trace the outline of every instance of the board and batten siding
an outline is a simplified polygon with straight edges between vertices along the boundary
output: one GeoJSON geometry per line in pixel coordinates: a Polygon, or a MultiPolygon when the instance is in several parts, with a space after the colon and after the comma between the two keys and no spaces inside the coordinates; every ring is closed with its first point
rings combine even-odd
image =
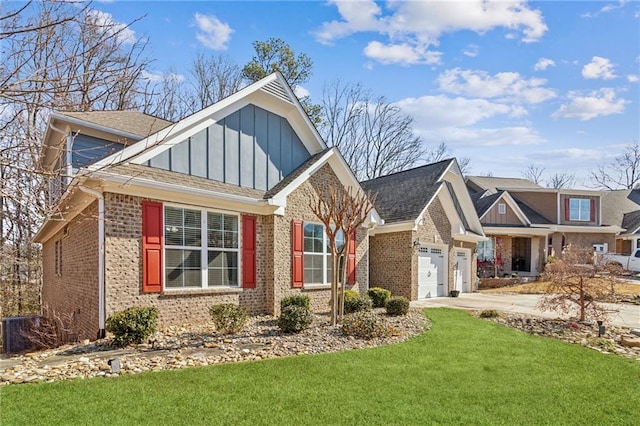
{"type": "Polygon", "coordinates": [[[149,166],[192,175],[241,186],[262,190],[269,190],[311,156],[285,118],[250,104],[237,111],[149,160],[146,164],[149,166]]]}
{"type": "Polygon", "coordinates": [[[122,150],[125,146],[123,144],[85,135],[77,131],[73,131],[74,137],[72,147],[72,165],[74,169],[78,169],[84,166],[91,164],[116,152],[122,150]]]}

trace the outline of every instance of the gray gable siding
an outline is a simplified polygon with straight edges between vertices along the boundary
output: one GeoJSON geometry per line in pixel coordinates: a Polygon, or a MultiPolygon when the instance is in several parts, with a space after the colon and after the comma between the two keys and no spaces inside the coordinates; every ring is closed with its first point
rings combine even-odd
{"type": "Polygon", "coordinates": [[[145,165],[168,170],[183,173],[255,189],[269,190],[309,158],[310,154],[286,119],[253,105],[247,105],[205,129],[149,160],[145,165]]]}
{"type": "Polygon", "coordinates": [[[74,132],[75,135],[72,147],[72,164],[74,169],[76,169],[93,163],[107,156],[123,149],[124,145],[110,141],[97,138],[86,135],[80,133],[74,132]]]}

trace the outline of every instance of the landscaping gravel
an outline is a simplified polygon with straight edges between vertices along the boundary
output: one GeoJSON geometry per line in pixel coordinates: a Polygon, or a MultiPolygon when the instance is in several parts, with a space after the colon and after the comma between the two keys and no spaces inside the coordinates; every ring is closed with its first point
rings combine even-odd
{"type": "Polygon", "coordinates": [[[405,317],[386,316],[383,310],[376,310],[394,330],[389,337],[366,340],[343,335],[340,326],[329,326],[329,315],[317,315],[310,328],[297,334],[282,333],[277,326],[277,318],[266,316],[250,317],[248,323],[240,333],[233,335],[218,335],[212,323],[168,328],[154,334],[148,343],[116,350],[109,339],[64,346],[54,349],[10,356],[0,360],[0,385],[96,377],[111,377],[148,371],[156,371],[234,362],[251,361],[287,356],[341,351],[397,343],[420,334],[430,326],[421,309],[413,309],[405,317]],[[109,363],[113,358],[119,363],[120,371],[116,372],[109,363]]]}

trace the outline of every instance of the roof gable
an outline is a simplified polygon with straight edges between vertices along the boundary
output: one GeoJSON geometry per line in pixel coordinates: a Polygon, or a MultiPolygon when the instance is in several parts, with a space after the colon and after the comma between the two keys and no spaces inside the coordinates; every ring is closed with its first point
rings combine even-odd
{"type": "Polygon", "coordinates": [[[521,178],[490,177],[485,176],[468,176],[467,180],[471,187],[475,190],[479,188],[483,190],[489,190],[492,192],[496,192],[500,189],[530,189],[543,188],[543,187],[529,180],[521,178]]]}

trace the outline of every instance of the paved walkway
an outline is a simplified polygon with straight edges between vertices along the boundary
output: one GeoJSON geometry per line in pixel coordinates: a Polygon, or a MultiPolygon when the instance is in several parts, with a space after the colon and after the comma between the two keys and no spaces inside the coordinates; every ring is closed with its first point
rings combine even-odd
{"type": "MultiPolygon", "coordinates": [[[[549,318],[557,318],[558,314],[551,312],[542,312],[535,307],[542,296],[538,295],[504,295],[476,293],[461,294],[458,298],[444,297],[425,299],[411,302],[411,307],[448,307],[474,310],[495,309],[499,311],[526,314],[549,318]]],[[[629,304],[604,304],[611,313],[609,322],[613,325],[634,328],[640,328],[640,306],[629,304]]]]}

